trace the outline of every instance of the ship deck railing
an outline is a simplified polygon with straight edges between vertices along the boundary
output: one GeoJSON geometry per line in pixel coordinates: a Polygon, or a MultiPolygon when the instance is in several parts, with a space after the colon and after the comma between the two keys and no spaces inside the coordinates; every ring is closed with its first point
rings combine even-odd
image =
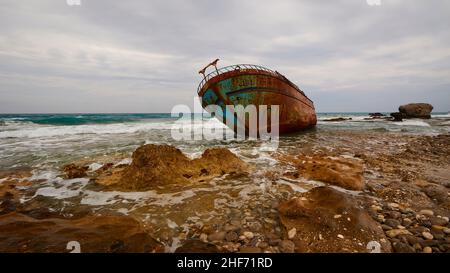
{"type": "Polygon", "coordinates": [[[254,70],[267,72],[277,77],[279,77],[286,81],[306,97],[306,96],[302,90],[296,85],[289,80],[283,75],[278,72],[258,65],[248,64],[238,64],[236,65],[232,65],[224,67],[217,69],[206,75],[202,81],[200,83],[197,92],[198,94],[208,80],[209,81],[212,78],[228,72],[239,70],[241,71],[250,70],[254,70]]]}

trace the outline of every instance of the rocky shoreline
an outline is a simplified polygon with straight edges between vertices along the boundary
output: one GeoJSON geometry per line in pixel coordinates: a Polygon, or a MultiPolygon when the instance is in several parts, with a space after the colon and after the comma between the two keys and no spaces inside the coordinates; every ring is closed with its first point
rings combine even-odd
{"type": "MultiPolygon", "coordinates": [[[[389,114],[389,116],[379,112],[369,113],[369,117],[363,120],[382,120],[398,122],[403,121],[403,119],[431,119],[431,113],[433,109],[433,105],[426,103],[410,103],[403,105],[399,106],[398,112],[393,112],[389,114]]],[[[322,120],[325,122],[340,122],[345,121],[352,120],[352,118],[339,117],[333,118],[322,120]]]]}
{"type": "Polygon", "coordinates": [[[285,153],[273,152],[272,157],[278,160],[277,167],[267,171],[257,171],[262,166],[254,166],[224,148],[207,149],[200,158],[191,159],[171,145],[144,145],[133,152],[131,165],[107,162],[94,171],[89,168],[89,162],[74,162],[61,168],[61,176],[68,181],[81,181],[89,191],[114,194],[140,192],[182,201],[155,209],[152,217],[159,216],[158,220],[139,217],[154,208],[148,207],[139,208],[128,215],[118,214],[113,207],[105,211],[100,205],[94,210],[82,202],[83,192],[70,198],[76,206],[64,207],[65,199],[53,199],[37,194],[40,189],[33,186],[40,182],[30,180],[31,170],[4,172],[0,176],[0,252],[66,252],[65,241],[80,241],[83,252],[237,252],[245,253],[300,252],[416,252],[430,253],[450,252],[450,183],[450,135],[426,136],[413,135],[403,136],[400,142],[397,134],[371,133],[341,133],[339,137],[342,144],[329,149],[323,146],[297,148],[285,153]],[[301,190],[295,190],[298,181],[306,181],[301,190]],[[250,192],[254,181],[265,181],[250,192]],[[271,186],[261,191],[262,184],[271,186]]]}

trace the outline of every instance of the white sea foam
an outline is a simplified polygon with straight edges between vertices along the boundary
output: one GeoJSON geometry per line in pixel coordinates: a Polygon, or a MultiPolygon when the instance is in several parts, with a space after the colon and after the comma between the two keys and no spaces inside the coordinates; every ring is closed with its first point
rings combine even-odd
{"type": "Polygon", "coordinates": [[[54,171],[43,171],[35,170],[32,172],[32,176],[27,180],[34,181],[42,180],[47,181],[62,181],[62,178],[57,177],[58,173],[54,171]]]}
{"type": "Polygon", "coordinates": [[[450,113],[446,113],[448,114],[432,114],[431,117],[434,118],[450,118],[450,113]]]}
{"type": "Polygon", "coordinates": [[[65,199],[73,197],[79,196],[83,189],[85,185],[86,186],[90,179],[82,178],[75,179],[65,180],[59,179],[51,181],[58,186],[51,186],[43,187],[38,189],[33,197],[40,196],[51,197],[57,199],[65,199]],[[76,183],[79,187],[74,187],[76,183]]]}
{"type": "Polygon", "coordinates": [[[172,244],[169,246],[165,246],[165,252],[167,253],[171,253],[175,252],[176,249],[181,246],[181,242],[180,238],[176,237],[173,237],[172,240],[172,244]]]}
{"type": "Polygon", "coordinates": [[[293,191],[300,192],[306,192],[307,190],[298,185],[300,184],[304,184],[309,185],[313,187],[326,186],[326,185],[338,191],[351,195],[358,195],[362,192],[360,191],[356,191],[344,189],[344,188],[333,185],[329,185],[325,183],[320,181],[310,180],[302,178],[298,179],[291,179],[284,177],[280,179],[276,181],[276,182],[280,184],[284,184],[290,186],[293,191]]]}
{"type": "Polygon", "coordinates": [[[393,124],[401,126],[411,126],[426,127],[430,127],[430,124],[422,120],[414,119],[408,119],[401,122],[393,122],[393,124]]]}
{"type": "Polygon", "coordinates": [[[356,196],[362,193],[361,191],[357,191],[349,190],[336,186],[332,185],[328,185],[332,188],[338,191],[351,195],[356,196]]]}
{"type": "Polygon", "coordinates": [[[124,165],[130,165],[132,162],[132,158],[126,158],[116,163],[115,166],[124,165]]]}
{"type": "Polygon", "coordinates": [[[292,182],[290,182],[283,178],[276,181],[279,184],[281,184],[289,186],[294,192],[298,192],[302,193],[307,191],[307,190],[292,182]]]}
{"type": "Polygon", "coordinates": [[[178,227],[178,224],[170,219],[167,219],[167,224],[169,228],[174,229],[178,227]]]}
{"type": "Polygon", "coordinates": [[[58,126],[40,125],[32,124],[11,128],[13,130],[8,130],[0,131],[0,139],[5,138],[34,138],[47,137],[96,134],[96,135],[119,134],[131,134],[141,132],[148,132],[152,130],[189,129],[201,131],[204,128],[225,128],[226,126],[215,119],[201,120],[195,119],[197,120],[183,120],[176,123],[168,120],[163,121],[126,123],[108,124],[72,125],[74,126],[58,126]]]}
{"type": "Polygon", "coordinates": [[[80,204],[86,205],[97,206],[101,206],[114,204],[120,202],[124,200],[133,200],[139,202],[146,198],[150,194],[147,192],[127,192],[109,191],[105,192],[99,191],[84,190],[82,200],[81,198],[80,204]]]}
{"type": "Polygon", "coordinates": [[[324,122],[328,123],[328,120],[340,118],[343,118],[347,120],[339,121],[335,121],[338,122],[351,122],[364,121],[364,122],[368,121],[372,121],[372,119],[368,120],[366,119],[370,117],[368,116],[356,116],[348,115],[350,116],[345,115],[343,116],[321,116],[316,119],[320,122],[324,122]]]}
{"type": "Polygon", "coordinates": [[[249,199],[249,197],[251,193],[256,191],[260,191],[262,189],[257,185],[253,185],[245,187],[239,192],[239,196],[244,200],[249,199]]]}
{"type": "Polygon", "coordinates": [[[125,215],[128,215],[129,211],[128,209],[124,208],[120,208],[116,211],[125,215]]]}
{"type": "MultiPolygon", "coordinates": [[[[37,190],[32,198],[39,196],[50,197],[56,199],[65,199],[80,196],[81,198],[80,204],[94,206],[99,206],[110,205],[118,203],[127,203],[128,200],[141,205],[149,204],[162,207],[175,205],[183,203],[185,200],[195,196],[197,192],[206,191],[213,191],[216,189],[210,188],[200,188],[171,193],[159,193],[155,191],[135,192],[105,191],[94,191],[85,189],[90,179],[81,178],[65,180],[60,177],[56,177],[54,172],[41,172],[32,176],[34,180],[42,180],[43,178],[47,178],[45,185],[37,190]]],[[[23,199],[23,202],[30,200],[23,199]]]]}
{"type": "Polygon", "coordinates": [[[92,172],[97,170],[101,168],[102,166],[103,165],[95,162],[93,164],[92,162],[89,166],[89,171],[93,171],[92,172]]]}

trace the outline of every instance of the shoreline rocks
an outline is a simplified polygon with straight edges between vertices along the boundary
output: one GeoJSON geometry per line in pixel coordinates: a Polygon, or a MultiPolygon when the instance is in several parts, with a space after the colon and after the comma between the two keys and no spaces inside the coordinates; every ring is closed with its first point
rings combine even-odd
{"type": "Polygon", "coordinates": [[[39,220],[16,212],[0,215],[0,248],[2,252],[70,252],[67,249],[67,242],[74,241],[80,242],[81,252],[163,252],[163,246],[154,239],[144,230],[139,222],[128,216],[88,216],[77,219],[64,219],[50,218],[39,220]]]}
{"type": "Polygon", "coordinates": [[[291,239],[295,245],[295,252],[365,252],[367,244],[371,241],[376,241],[381,244],[383,252],[390,252],[391,250],[383,231],[381,227],[370,215],[360,208],[354,198],[329,187],[317,187],[297,197],[285,202],[281,203],[278,209],[280,213],[280,219],[286,231],[286,238],[289,234],[289,231],[295,228],[297,233],[291,239]],[[341,215],[341,217],[335,217],[335,215],[341,215]]]}
{"type": "MultiPolygon", "coordinates": [[[[15,240],[12,244],[23,245],[22,252],[47,252],[40,244],[46,244],[40,237],[49,238],[43,230],[47,229],[47,224],[62,227],[55,230],[66,238],[73,228],[77,234],[100,232],[113,235],[98,244],[105,247],[101,251],[117,252],[140,251],[132,240],[118,231],[127,226],[123,223],[104,220],[105,225],[94,223],[92,211],[100,208],[99,213],[117,215],[128,214],[136,217],[120,216],[124,221],[136,221],[150,229],[142,231],[158,241],[158,245],[148,244],[144,251],[172,251],[178,246],[177,252],[262,252],[266,253],[295,252],[367,252],[371,240],[381,244],[383,252],[389,252],[389,246],[396,252],[440,253],[450,252],[449,197],[449,159],[450,135],[422,136],[401,135],[394,133],[347,133],[343,131],[334,140],[331,147],[327,141],[332,135],[319,136],[314,144],[301,142],[279,158],[278,163],[267,176],[263,165],[258,165],[263,171],[241,177],[238,171],[228,179],[208,180],[222,174],[222,155],[229,161],[228,152],[214,151],[204,155],[213,166],[207,168],[201,158],[185,160],[187,168],[178,163],[166,166],[155,162],[156,169],[180,174],[183,178],[177,182],[164,181],[147,186],[162,196],[171,191],[167,196],[177,196],[180,192],[195,191],[195,195],[175,204],[153,206],[151,198],[139,201],[141,206],[135,206],[132,193],[103,192],[124,181],[124,172],[129,166],[109,158],[102,162],[103,167],[89,169],[86,177],[111,184],[98,185],[58,179],[54,188],[77,193],[80,187],[108,201],[99,205],[85,205],[80,202],[90,194],[81,190],[78,195],[60,199],[37,192],[42,186],[54,189],[44,180],[27,181],[31,173],[11,179],[11,174],[0,175],[0,213],[4,216],[11,212],[33,218],[11,217],[10,230],[0,224],[0,233],[6,229],[8,235],[21,221],[31,228],[18,227],[19,233],[30,232],[23,238],[39,237],[31,241],[39,243],[27,244],[15,240]],[[314,187],[318,184],[303,180],[310,172],[321,172],[322,177],[331,170],[341,177],[348,175],[352,177],[354,172],[345,164],[336,164],[340,159],[354,161],[364,167],[358,167],[356,173],[363,171],[361,178],[365,185],[364,190],[355,194],[340,189],[333,193],[314,187]],[[185,171],[193,169],[195,175],[184,178],[185,171]],[[285,211],[277,210],[286,203],[290,204],[285,211]],[[131,198],[112,197],[116,194],[124,194],[131,198]],[[150,219],[142,218],[144,214],[151,215],[150,219]],[[377,228],[371,229],[374,224],[372,220],[376,221],[377,228]],[[295,178],[290,181],[289,172],[295,178]],[[361,226],[365,232],[356,230],[361,226]]],[[[155,153],[142,153],[143,162],[138,168],[142,176],[152,175],[148,162],[169,160],[171,152],[167,153],[161,151],[161,156],[155,153]]],[[[82,252],[99,251],[94,246],[86,250],[82,243],[82,252]]],[[[64,248],[58,248],[57,252],[69,252],[64,248]]],[[[75,162],[79,167],[89,163],[75,162]]]]}
{"type": "Polygon", "coordinates": [[[336,122],[343,121],[352,120],[352,118],[349,118],[340,117],[336,118],[325,119],[322,121],[329,122],[336,122]]]}
{"type": "Polygon", "coordinates": [[[447,218],[439,215],[435,216],[435,211],[428,209],[423,209],[416,211],[408,207],[400,206],[390,206],[390,204],[385,204],[382,210],[372,210],[377,215],[373,215],[374,219],[381,223],[384,231],[391,242],[395,252],[406,253],[420,252],[431,253],[430,248],[432,252],[450,252],[450,240],[443,230],[448,226],[447,218]],[[389,225],[393,223],[399,223],[400,221],[403,224],[393,228],[389,225]],[[431,225],[434,219],[439,219],[439,225],[431,225]],[[389,228],[383,228],[387,226],[389,228]]]}
{"type": "Polygon", "coordinates": [[[280,159],[288,163],[293,164],[301,176],[306,178],[323,182],[338,186],[346,189],[359,191],[364,189],[363,168],[362,161],[355,159],[314,156],[307,156],[299,155],[295,157],[283,156],[280,159]]]}
{"type": "Polygon", "coordinates": [[[81,166],[74,164],[67,164],[69,165],[65,165],[62,170],[63,171],[63,175],[65,179],[69,179],[82,178],[87,176],[87,172],[89,168],[88,166],[81,166]]]}
{"type": "Polygon", "coordinates": [[[405,118],[415,118],[430,119],[431,117],[431,113],[433,109],[433,105],[426,103],[410,103],[408,104],[399,106],[399,112],[403,114],[405,118]]]}
{"type": "Polygon", "coordinates": [[[178,149],[169,145],[157,145],[150,144],[139,147],[133,154],[131,164],[112,172],[112,175],[100,176],[96,179],[96,183],[106,186],[110,189],[125,191],[144,191],[153,189],[158,186],[162,186],[170,184],[186,184],[190,182],[196,182],[209,180],[215,177],[227,174],[246,174],[248,170],[247,164],[241,160],[234,154],[227,149],[223,148],[213,148],[205,150],[201,157],[191,160],[178,149]]]}
{"type": "Polygon", "coordinates": [[[403,121],[404,117],[405,119],[406,117],[403,113],[397,112],[393,112],[395,113],[390,113],[390,115],[393,119],[393,121],[403,121]]]}
{"type": "Polygon", "coordinates": [[[369,117],[376,118],[380,118],[385,117],[385,115],[379,112],[374,112],[376,113],[369,113],[369,117]]]}

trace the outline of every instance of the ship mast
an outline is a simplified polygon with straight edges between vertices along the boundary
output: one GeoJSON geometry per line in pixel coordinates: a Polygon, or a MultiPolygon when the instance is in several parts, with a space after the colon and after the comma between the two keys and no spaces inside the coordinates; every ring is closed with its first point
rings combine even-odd
{"type": "Polygon", "coordinates": [[[215,59],[214,61],[210,63],[198,72],[200,73],[198,74],[202,74],[204,79],[206,80],[206,77],[205,72],[208,67],[213,66],[215,67],[217,74],[219,74],[217,67],[217,62],[218,64],[219,59],[215,59]]]}

